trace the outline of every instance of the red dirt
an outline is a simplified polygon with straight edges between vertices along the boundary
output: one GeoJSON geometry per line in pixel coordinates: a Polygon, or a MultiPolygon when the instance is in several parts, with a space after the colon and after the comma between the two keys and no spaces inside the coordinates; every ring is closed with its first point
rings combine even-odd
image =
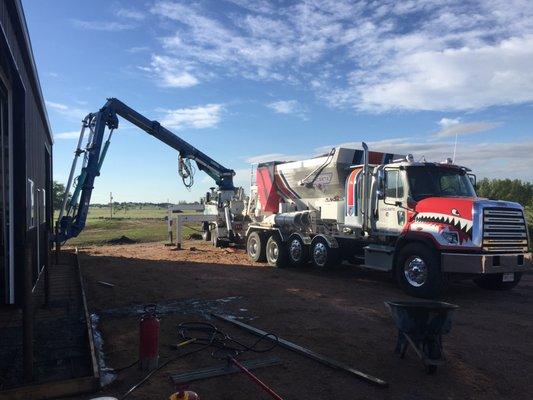
{"type": "MultiPolygon", "coordinates": [[[[434,375],[427,375],[411,351],[403,361],[394,354],[396,330],[383,301],[409,298],[400,291],[388,275],[369,272],[346,266],[327,272],[317,272],[310,268],[292,269],[275,269],[262,264],[251,264],[242,250],[232,253],[197,241],[184,243],[186,250],[177,251],[162,244],[144,244],[94,247],[82,250],[79,261],[85,278],[90,311],[102,315],[99,327],[103,335],[107,365],[116,368],[127,365],[137,358],[138,316],[119,317],[106,315],[106,309],[171,300],[212,300],[235,296],[239,298],[220,304],[224,312],[253,319],[249,323],[388,381],[390,385],[388,389],[377,388],[283,349],[271,352],[283,360],[283,365],[257,370],[258,376],[270,385],[286,399],[529,399],[532,386],[530,380],[533,370],[533,277],[525,276],[518,288],[508,292],[484,291],[468,281],[452,285],[444,299],[460,306],[455,316],[452,332],[443,338],[447,361],[434,375]],[[113,288],[99,285],[98,280],[115,284],[113,288]],[[187,250],[193,245],[197,251],[187,250]]],[[[128,397],[132,399],[165,399],[174,391],[168,377],[169,372],[183,372],[218,364],[206,351],[171,363],[128,397]]],[[[264,399],[268,398],[242,374],[194,382],[189,386],[204,399],[264,399]]],[[[178,341],[176,328],[178,323],[203,317],[186,313],[161,316],[161,361],[177,354],[168,346],[178,341]]],[[[120,373],[117,380],[91,397],[110,395],[118,397],[143,376],[135,367],[120,373]]],[[[256,338],[221,321],[210,321],[240,340],[251,344],[256,338]]],[[[258,358],[271,356],[251,354],[243,358],[258,358]]]]}

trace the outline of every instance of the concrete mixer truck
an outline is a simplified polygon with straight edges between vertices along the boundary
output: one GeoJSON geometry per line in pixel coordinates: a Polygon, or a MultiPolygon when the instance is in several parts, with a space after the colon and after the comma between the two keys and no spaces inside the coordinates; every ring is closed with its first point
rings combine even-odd
{"type": "Polygon", "coordinates": [[[252,220],[246,232],[246,247],[249,257],[256,262],[266,261],[276,267],[300,266],[310,263],[317,269],[326,269],[344,261],[370,269],[392,273],[400,286],[410,295],[425,298],[437,298],[454,278],[471,278],[482,288],[504,290],[516,287],[523,273],[532,271],[532,254],[528,252],[529,240],[523,206],[513,202],[489,200],[477,197],[475,191],[475,177],[468,168],[456,165],[449,159],[441,163],[414,160],[412,156],[370,151],[363,142],[363,150],[338,147],[321,156],[299,161],[262,163],[257,166],[248,212],[252,220]]]}

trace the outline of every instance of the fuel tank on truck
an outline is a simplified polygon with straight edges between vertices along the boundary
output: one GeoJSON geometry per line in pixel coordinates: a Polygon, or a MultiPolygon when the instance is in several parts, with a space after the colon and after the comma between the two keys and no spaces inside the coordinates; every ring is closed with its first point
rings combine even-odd
{"type": "MultiPolygon", "coordinates": [[[[363,150],[336,147],[326,154],[304,160],[288,162],[275,161],[258,164],[256,175],[256,181],[261,211],[266,214],[279,212],[280,203],[287,203],[293,206],[293,211],[299,211],[311,208],[321,210],[321,218],[338,220],[344,216],[346,179],[350,172],[350,166],[363,164],[363,150]]],[[[371,163],[378,164],[391,162],[395,155],[388,153],[369,152],[371,163]]]]}

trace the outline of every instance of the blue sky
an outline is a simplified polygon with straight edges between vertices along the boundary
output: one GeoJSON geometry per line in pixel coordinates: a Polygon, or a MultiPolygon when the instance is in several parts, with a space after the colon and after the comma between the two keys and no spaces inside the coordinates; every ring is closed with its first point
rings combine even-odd
{"type": "MultiPolygon", "coordinates": [[[[174,132],[237,173],[237,183],[247,186],[250,162],[313,156],[335,145],[358,146],[363,139],[372,149],[413,154],[436,162],[452,155],[455,135],[459,136],[456,161],[473,169],[481,177],[509,177],[533,181],[533,1],[481,1],[308,1],[224,0],[210,1],[115,1],[23,0],[34,52],[54,137],[54,179],[65,182],[82,119],[87,113],[97,111],[108,97],[116,97],[152,119],[157,119],[174,132]]],[[[144,133],[122,121],[94,190],[93,202],[106,202],[111,190],[116,201],[160,201],[195,200],[213,184],[201,171],[196,176],[196,186],[188,193],[177,177],[176,152],[144,133]]]]}

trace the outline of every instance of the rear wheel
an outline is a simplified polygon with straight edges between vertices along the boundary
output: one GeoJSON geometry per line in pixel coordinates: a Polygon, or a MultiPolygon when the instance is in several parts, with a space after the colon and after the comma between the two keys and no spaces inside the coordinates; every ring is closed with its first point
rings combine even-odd
{"type": "Polygon", "coordinates": [[[440,264],[440,260],[437,253],[423,244],[419,243],[409,243],[400,252],[398,256],[395,272],[398,283],[403,290],[412,296],[424,298],[434,298],[440,296],[447,286],[447,276],[441,273],[440,264]]]}
{"type": "Polygon", "coordinates": [[[272,266],[282,268],[288,266],[288,257],[287,250],[283,244],[280,238],[276,235],[272,235],[268,240],[266,246],[266,256],[268,264],[272,266]]]}
{"type": "Polygon", "coordinates": [[[256,230],[248,234],[246,243],[247,253],[251,260],[255,262],[264,262],[266,259],[266,249],[264,236],[259,234],[256,230]]]}
{"type": "Polygon", "coordinates": [[[317,237],[313,242],[311,246],[311,260],[314,267],[318,269],[327,269],[332,267],[338,264],[340,260],[339,253],[339,249],[331,247],[326,240],[322,237],[317,237]]]}
{"type": "Polygon", "coordinates": [[[487,275],[474,279],[474,282],[481,288],[491,290],[510,290],[517,286],[521,279],[523,273],[519,272],[514,274],[513,280],[504,282],[503,280],[504,274],[500,273],[487,275]]]}
{"type": "Polygon", "coordinates": [[[303,241],[299,236],[295,235],[290,238],[288,242],[288,254],[289,262],[294,266],[301,266],[307,263],[309,258],[309,246],[305,245],[303,241]]]}

